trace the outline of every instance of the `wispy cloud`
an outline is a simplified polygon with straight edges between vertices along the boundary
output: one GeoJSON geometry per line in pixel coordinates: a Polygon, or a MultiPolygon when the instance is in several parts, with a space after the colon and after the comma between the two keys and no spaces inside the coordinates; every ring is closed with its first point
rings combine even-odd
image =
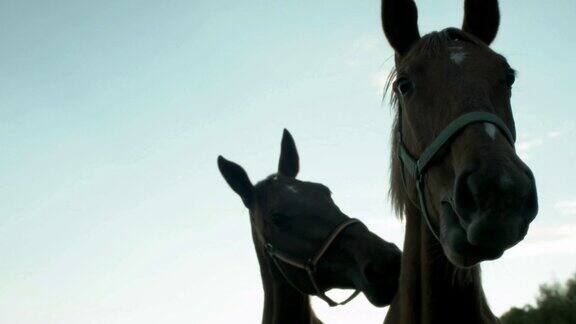
{"type": "Polygon", "coordinates": [[[529,159],[530,157],[530,153],[535,149],[543,145],[545,141],[541,138],[532,138],[534,139],[522,140],[516,145],[516,148],[519,156],[523,159],[529,159]]]}
{"type": "Polygon", "coordinates": [[[552,131],[547,133],[547,138],[552,139],[554,139],[559,137],[564,134],[563,133],[562,131],[552,131]]]}
{"type": "MultiPolygon", "coordinates": [[[[531,228],[528,238],[516,247],[507,252],[507,256],[514,257],[532,257],[540,255],[563,254],[572,254],[576,253],[573,247],[576,246],[576,238],[573,233],[576,233],[576,222],[572,223],[552,226],[538,227],[531,228]]],[[[576,214],[576,203],[573,207],[576,214]]]]}
{"type": "Polygon", "coordinates": [[[352,47],[352,53],[349,58],[347,62],[348,66],[352,67],[358,65],[366,60],[367,56],[373,55],[377,51],[379,50],[378,45],[380,40],[376,38],[364,38],[356,40],[352,47]]]}
{"type": "Polygon", "coordinates": [[[539,137],[526,137],[522,139],[517,143],[516,147],[518,154],[521,158],[526,160],[530,159],[532,153],[539,148],[545,145],[554,140],[558,140],[558,139],[568,135],[574,130],[574,126],[570,124],[566,124],[559,129],[550,131],[543,135],[539,137]]]}
{"type": "MultiPolygon", "coordinates": [[[[565,200],[559,201],[554,204],[554,209],[558,211],[560,213],[566,215],[576,215],[576,199],[572,200],[565,200]]],[[[576,231],[573,232],[576,233],[576,231]]]]}
{"type": "MultiPolygon", "coordinates": [[[[507,256],[516,257],[531,257],[543,255],[575,254],[576,238],[576,219],[575,221],[565,222],[561,224],[548,225],[540,224],[531,226],[529,233],[524,242],[507,252],[507,256]]],[[[555,203],[553,208],[559,213],[565,215],[576,215],[576,199],[571,200],[562,200],[555,203]]]]}
{"type": "Polygon", "coordinates": [[[379,89],[384,89],[387,83],[388,79],[388,73],[387,73],[383,71],[374,75],[373,80],[373,84],[379,89]]]}

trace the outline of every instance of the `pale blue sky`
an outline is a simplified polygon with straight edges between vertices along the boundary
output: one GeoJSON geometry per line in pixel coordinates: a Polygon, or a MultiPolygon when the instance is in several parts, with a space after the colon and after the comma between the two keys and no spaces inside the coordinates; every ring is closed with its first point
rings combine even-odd
{"type": "MultiPolygon", "coordinates": [[[[260,320],[262,294],[246,209],[221,178],[215,165],[218,153],[244,165],[254,181],[275,171],[282,129],[288,127],[296,139],[302,162],[301,178],[322,182],[332,189],[336,202],[350,215],[361,219],[384,238],[402,244],[402,225],[392,215],[387,197],[389,136],[392,112],[386,101],[381,103],[383,83],[392,66],[392,53],[381,33],[378,1],[86,1],[52,1],[0,0],[0,259],[0,322],[13,324],[80,323],[218,323],[242,318],[249,324],[260,320]]],[[[493,48],[506,56],[519,73],[512,100],[520,139],[518,149],[537,177],[541,211],[526,240],[499,260],[484,265],[485,290],[496,313],[532,301],[540,283],[567,277],[576,270],[576,176],[572,170],[576,155],[576,112],[572,103],[576,45],[576,4],[573,0],[541,1],[502,1],[502,27],[493,48]]],[[[421,32],[461,25],[463,1],[459,0],[419,1],[421,32]]],[[[372,308],[363,297],[342,309],[329,309],[318,301],[313,302],[325,323],[382,322],[385,310],[372,308]]]]}

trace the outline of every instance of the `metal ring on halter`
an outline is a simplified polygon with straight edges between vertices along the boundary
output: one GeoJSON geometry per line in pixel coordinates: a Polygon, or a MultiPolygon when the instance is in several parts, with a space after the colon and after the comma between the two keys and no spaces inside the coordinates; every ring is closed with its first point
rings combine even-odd
{"type": "Polygon", "coordinates": [[[273,245],[266,241],[264,237],[257,228],[253,218],[251,216],[252,225],[258,239],[263,246],[265,250],[272,260],[274,264],[286,281],[296,290],[302,294],[306,295],[286,274],[284,269],[278,261],[281,261],[292,266],[305,270],[312,285],[315,291],[315,295],[325,301],[328,305],[332,307],[346,304],[356,297],[361,292],[357,289],[347,299],[342,302],[336,302],[321,291],[317,283],[315,274],[317,265],[320,260],[325,253],[341,232],[342,233],[348,226],[358,223],[364,226],[365,225],[356,219],[349,219],[339,224],[324,241],[320,248],[313,257],[307,260],[307,262],[302,262],[274,249],[273,245]]]}

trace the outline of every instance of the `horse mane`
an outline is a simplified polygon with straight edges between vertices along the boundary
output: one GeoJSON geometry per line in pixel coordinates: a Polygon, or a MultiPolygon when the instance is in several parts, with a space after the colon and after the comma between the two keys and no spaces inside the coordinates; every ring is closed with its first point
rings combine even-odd
{"type": "Polygon", "coordinates": [[[448,28],[441,31],[432,32],[422,37],[404,57],[400,58],[396,55],[396,66],[388,76],[383,95],[390,94],[390,104],[396,108],[393,121],[392,132],[390,175],[390,185],[389,194],[392,204],[393,210],[398,218],[402,219],[406,208],[407,204],[411,203],[407,193],[401,171],[402,165],[398,157],[398,142],[399,120],[399,99],[393,89],[391,90],[394,81],[399,74],[405,71],[408,66],[408,62],[412,62],[415,57],[431,57],[439,54],[443,52],[449,43],[456,40],[471,43],[491,51],[487,45],[475,37],[456,28],[448,28]]]}

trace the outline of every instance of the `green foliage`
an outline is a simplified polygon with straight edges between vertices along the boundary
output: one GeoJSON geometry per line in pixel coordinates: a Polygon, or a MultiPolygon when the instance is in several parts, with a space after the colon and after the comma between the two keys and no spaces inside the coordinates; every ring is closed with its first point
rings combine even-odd
{"type": "Polygon", "coordinates": [[[557,283],[549,285],[542,285],[540,288],[540,293],[536,301],[536,307],[529,305],[519,308],[514,307],[504,314],[501,318],[502,324],[576,324],[576,273],[573,278],[569,279],[563,287],[557,283]]]}

